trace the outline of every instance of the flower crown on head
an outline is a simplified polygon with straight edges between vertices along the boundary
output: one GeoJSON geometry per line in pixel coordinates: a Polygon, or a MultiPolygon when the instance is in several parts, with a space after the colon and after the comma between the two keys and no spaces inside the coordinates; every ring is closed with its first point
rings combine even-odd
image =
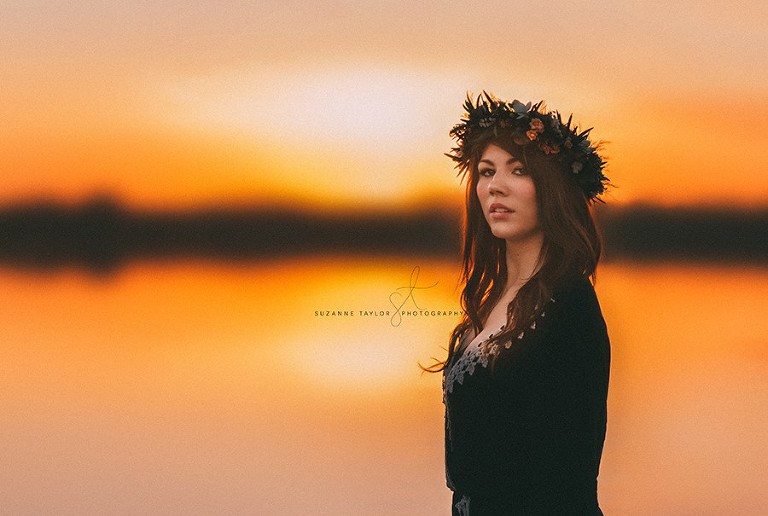
{"type": "Polygon", "coordinates": [[[588,138],[591,128],[579,132],[578,126],[572,124],[572,114],[564,124],[558,111],[546,111],[543,100],[533,105],[515,100],[510,103],[498,99],[484,91],[474,103],[469,93],[464,104],[466,115],[449,133],[458,143],[447,155],[455,162],[460,175],[465,174],[470,166],[472,150],[479,144],[486,144],[492,138],[499,138],[499,129],[510,134],[513,142],[522,147],[533,145],[546,155],[558,160],[566,170],[571,172],[589,201],[603,201],[599,197],[610,183],[602,171],[607,162],[596,152],[600,149],[600,143],[593,143],[588,138]]]}

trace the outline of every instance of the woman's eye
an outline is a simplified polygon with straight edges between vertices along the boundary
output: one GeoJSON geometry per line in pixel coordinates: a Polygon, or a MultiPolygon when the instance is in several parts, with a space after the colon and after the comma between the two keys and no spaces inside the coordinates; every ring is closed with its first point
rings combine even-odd
{"type": "Polygon", "coordinates": [[[496,172],[492,169],[483,169],[479,171],[479,175],[488,177],[493,175],[496,172]]]}
{"type": "Polygon", "coordinates": [[[513,170],[513,174],[518,175],[527,175],[528,173],[526,169],[524,168],[517,168],[513,170]]]}

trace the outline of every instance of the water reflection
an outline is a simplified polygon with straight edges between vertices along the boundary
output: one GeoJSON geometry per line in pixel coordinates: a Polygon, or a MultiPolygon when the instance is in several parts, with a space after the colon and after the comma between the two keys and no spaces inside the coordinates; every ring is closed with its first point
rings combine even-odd
{"type": "MultiPolygon", "coordinates": [[[[45,277],[3,272],[0,286],[14,301],[0,306],[0,323],[4,329],[0,408],[5,420],[0,448],[6,466],[0,479],[6,511],[21,514],[139,513],[380,514],[444,514],[448,499],[443,480],[442,417],[439,376],[420,374],[416,364],[440,354],[457,316],[457,263],[420,256],[389,258],[346,257],[341,255],[239,265],[161,264],[129,266],[104,283],[74,271],[45,277]],[[399,326],[379,313],[393,310],[389,295],[409,282],[414,266],[420,266],[419,285],[432,287],[416,291],[399,326]]],[[[765,317],[768,273],[765,269],[682,265],[642,265],[626,262],[603,266],[597,286],[613,343],[609,428],[600,482],[601,501],[607,514],[760,514],[768,509],[761,478],[768,463],[768,445],[761,435],[768,422],[764,408],[768,400],[768,321],[765,317]]]]}

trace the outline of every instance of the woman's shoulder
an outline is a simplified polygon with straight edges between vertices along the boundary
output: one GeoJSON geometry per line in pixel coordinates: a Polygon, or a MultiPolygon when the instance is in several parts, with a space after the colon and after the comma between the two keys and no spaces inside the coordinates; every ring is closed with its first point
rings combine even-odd
{"type": "Polygon", "coordinates": [[[568,305],[583,302],[597,302],[597,298],[593,284],[588,277],[577,277],[564,280],[553,288],[552,302],[556,303],[560,302],[564,305],[568,305]]]}
{"type": "Polygon", "coordinates": [[[593,285],[588,277],[570,279],[562,283],[554,289],[551,301],[551,309],[555,323],[564,331],[568,333],[580,333],[584,331],[591,333],[605,333],[605,323],[600,305],[593,285]]]}

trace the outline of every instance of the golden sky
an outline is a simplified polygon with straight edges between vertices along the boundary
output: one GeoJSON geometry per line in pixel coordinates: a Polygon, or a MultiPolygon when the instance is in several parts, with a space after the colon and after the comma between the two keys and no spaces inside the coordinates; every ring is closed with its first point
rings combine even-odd
{"type": "Polygon", "coordinates": [[[5,180],[0,203],[39,197],[78,200],[107,191],[135,206],[192,206],[221,202],[300,204],[401,204],[428,197],[462,199],[450,160],[441,155],[452,145],[446,133],[459,117],[465,92],[486,89],[502,97],[547,101],[550,107],[570,114],[584,126],[595,126],[594,137],[608,141],[609,176],[618,187],[607,200],[624,203],[763,205],[768,194],[768,35],[768,11],[763,2],[594,2],[486,2],[480,7],[465,2],[325,1],[195,2],[129,3],[84,1],[71,3],[6,0],[0,22],[0,114],[0,169],[5,180]]]}

